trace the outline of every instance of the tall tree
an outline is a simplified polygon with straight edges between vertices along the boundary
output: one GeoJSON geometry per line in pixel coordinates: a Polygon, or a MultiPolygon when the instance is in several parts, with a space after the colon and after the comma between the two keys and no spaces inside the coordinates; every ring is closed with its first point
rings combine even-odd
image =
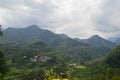
{"type": "Polygon", "coordinates": [[[1,25],[0,26],[0,36],[2,36],[3,35],[1,25]]]}
{"type": "MultiPolygon", "coordinates": [[[[0,80],[3,80],[5,73],[6,75],[7,67],[6,62],[4,58],[4,54],[0,49],[0,80]]],[[[1,29],[1,24],[0,26],[0,36],[2,36],[3,35],[1,29]]]]}

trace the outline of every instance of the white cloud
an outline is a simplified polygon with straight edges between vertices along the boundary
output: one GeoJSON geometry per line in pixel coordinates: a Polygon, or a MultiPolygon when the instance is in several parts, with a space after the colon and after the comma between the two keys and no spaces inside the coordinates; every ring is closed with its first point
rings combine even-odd
{"type": "Polygon", "coordinates": [[[43,0],[33,0],[37,3],[43,3],[45,1],[43,0]]]}
{"type": "Polygon", "coordinates": [[[111,0],[18,0],[1,0],[0,3],[0,22],[3,26],[4,27],[12,27],[10,26],[17,27],[22,27],[27,26],[32,24],[36,24],[43,28],[47,28],[55,32],[59,33],[63,33],[67,34],[72,37],[76,37],[85,38],[95,34],[97,34],[103,37],[107,37],[108,38],[112,36],[117,36],[120,34],[119,29],[120,31],[119,25],[120,27],[120,9],[119,5],[120,1],[118,0],[115,1],[111,0]]]}
{"type": "Polygon", "coordinates": [[[104,2],[104,6],[102,8],[102,13],[97,17],[96,18],[94,23],[95,25],[95,30],[102,33],[102,36],[109,38],[112,37],[119,37],[120,33],[120,23],[119,25],[120,21],[120,8],[119,3],[120,5],[120,0],[114,0],[116,1],[112,0],[107,0],[104,2]]]}

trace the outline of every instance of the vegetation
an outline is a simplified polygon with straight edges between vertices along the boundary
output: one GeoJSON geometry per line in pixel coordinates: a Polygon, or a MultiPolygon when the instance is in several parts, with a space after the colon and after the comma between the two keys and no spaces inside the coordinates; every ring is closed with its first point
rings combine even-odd
{"type": "Polygon", "coordinates": [[[89,40],[89,44],[87,40],[87,42],[82,42],[72,39],[65,35],[59,35],[47,30],[43,30],[38,28],[36,25],[33,25],[23,29],[19,29],[9,28],[3,31],[5,37],[0,39],[0,45],[3,50],[5,53],[5,58],[2,51],[0,51],[0,74],[2,79],[5,76],[4,80],[120,80],[120,76],[119,78],[120,72],[120,46],[119,46],[111,51],[109,50],[114,46],[112,42],[110,42],[97,36],[97,38],[93,37],[92,36],[89,40]],[[9,66],[9,72],[5,75],[8,68],[9,66]],[[6,65],[5,59],[7,61],[8,67],[6,65]],[[102,45],[97,45],[98,42],[102,43],[100,44],[102,45]]]}
{"type": "MultiPolygon", "coordinates": [[[[7,68],[6,61],[5,61],[3,52],[0,50],[0,79],[3,80],[4,76],[5,74],[6,76],[7,68]]],[[[2,35],[1,26],[0,24],[0,35],[2,35]]]]}
{"type": "Polygon", "coordinates": [[[95,72],[95,74],[92,80],[98,80],[96,79],[101,80],[120,80],[120,75],[119,77],[120,73],[120,46],[117,46],[119,47],[114,48],[105,58],[102,62],[97,65],[94,74],[95,72]]]}
{"type": "Polygon", "coordinates": [[[6,61],[5,61],[3,52],[0,50],[0,79],[3,80],[4,76],[5,76],[8,69],[6,63],[6,61]]]}

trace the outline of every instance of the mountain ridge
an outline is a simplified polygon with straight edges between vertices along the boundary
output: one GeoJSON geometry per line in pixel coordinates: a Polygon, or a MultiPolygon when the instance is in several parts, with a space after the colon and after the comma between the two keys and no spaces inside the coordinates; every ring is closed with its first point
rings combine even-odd
{"type": "Polygon", "coordinates": [[[106,40],[97,35],[91,36],[93,37],[88,38],[88,40],[83,40],[83,42],[81,42],[71,38],[68,36],[64,34],[57,34],[53,32],[48,30],[42,29],[35,25],[30,25],[32,26],[29,26],[25,28],[9,28],[3,31],[4,36],[3,39],[6,40],[14,42],[21,44],[21,43],[25,45],[28,45],[34,42],[40,41],[44,43],[57,50],[59,50],[65,53],[69,56],[69,59],[74,62],[79,62],[78,65],[79,63],[86,64],[87,61],[89,63],[90,60],[94,60],[95,58],[99,58],[105,56],[108,51],[115,46],[112,45],[111,47],[111,43],[108,43],[110,42],[106,40]],[[104,43],[104,45],[99,45],[103,43],[104,43]],[[96,43],[94,43],[95,41],[93,40],[96,40],[96,43]],[[105,45],[107,44],[107,46],[103,46],[105,45]],[[100,44],[95,44],[98,43],[100,44]]]}
{"type": "Polygon", "coordinates": [[[112,48],[116,46],[116,44],[110,41],[103,38],[98,35],[94,35],[89,38],[85,39],[74,38],[76,39],[74,40],[78,40],[77,41],[85,43],[94,45],[95,46],[102,46],[112,48]]]}
{"type": "MultiPolygon", "coordinates": [[[[5,30],[3,30],[4,37],[3,38],[11,41],[20,42],[25,42],[30,39],[35,38],[45,42],[51,45],[56,41],[59,41],[59,43],[64,39],[58,34],[53,33],[53,32],[48,30],[42,29],[35,25],[30,25],[32,26],[29,26],[25,28],[8,28],[5,30]]],[[[56,44],[55,46],[57,46],[56,44]]]]}

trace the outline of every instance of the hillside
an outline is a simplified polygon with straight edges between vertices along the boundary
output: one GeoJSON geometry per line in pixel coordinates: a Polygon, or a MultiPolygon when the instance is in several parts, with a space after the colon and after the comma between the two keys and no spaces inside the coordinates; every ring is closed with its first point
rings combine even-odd
{"type": "MultiPolygon", "coordinates": [[[[81,64],[81,63],[84,64],[88,64],[90,60],[91,61],[97,58],[101,58],[106,55],[106,54],[109,50],[115,46],[115,44],[100,37],[96,35],[89,38],[85,40],[80,41],[76,40],[73,39],[64,34],[57,34],[48,30],[42,29],[40,28],[36,25],[33,25],[29,26],[25,28],[7,28],[7,29],[3,31],[4,35],[4,37],[2,39],[8,43],[11,42],[18,44],[21,46],[31,45],[29,44],[39,41],[43,42],[48,45],[54,49],[61,51],[68,55],[67,57],[69,57],[71,62],[73,62],[81,64]]],[[[10,44],[9,46],[11,46],[10,44]]]]}
{"type": "Polygon", "coordinates": [[[99,47],[103,47],[112,48],[116,46],[116,44],[103,38],[98,35],[94,35],[89,38],[87,39],[81,39],[77,38],[74,40],[78,40],[77,41],[89,44],[99,47]]]}
{"type": "MultiPolygon", "coordinates": [[[[6,77],[6,80],[13,80],[17,79],[24,80],[34,79],[41,80],[51,78],[58,78],[58,79],[62,78],[74,80],[74,79],[79,80],[79,79],[90,80],[98,80],[96,79],[92,79],[91,76],[93,76],[92,71],[97,71],[94,73],[99,73],[98,75],[94,75],[95,77],[104,73],[106,74],[107,69],[110,68],[110,69],[117,68],[116,66],[120,67],[118,66],[113,63],[117,62],[115,57],[113,58],[107,56],[107,58],[103,61],[101,61],[105,63],[101,63],[96,67],[96,63],[100,62],[103,58],[105,56],[109,54],[108,52],[115,46],[115,44],[109,41],[104,39],[97,35],[95,35],[85,40],[73,39],[64,34],[57,34],[48,30],[42,29],[35,25],[32,25],[25,28],[9,28],[3,31],[4,35],[4,37],[0,39],[0,45],[4,52],[5,52],[6,58],[7,63],[10,68],[11,72],[10,71],[6,77]],[[91,71],[91,66],[95,69],[91,71]],[[99,72],[103,70],[104,71],[105,69],[105,72],[99,72]],[[111,59],[115,59],[116,60],[111,60],[111,59]],[[30,75],[34,75],[35,76],[30,76],[30,75]],[[102,64],[102,66],[98,66],[101,65],[102,64]]],[[[117,53],[115,48],[115,52],[114,50],[109,53],[113,56],[113,52],[117,53]]],[[[120,61],[117,58],[118,62],[120,61]]]]}
{"type": "Polygon", "coordinates": [[[116,68],[120,68],[120,46],[119,46],[115,48],[114,48],[105,59],[105,63],[109,65],[111,67],[116,68]]]}
{"type": "Polygon", "coordinates": [[[120,73],[120,46],[117,46],[117,47],[110,51],[106,57],[105,56],[104,60],[101,61],[97,66],[96,68],[95,66],[93,73],[94,71],[94,78],[91,80],[102,80],[100,79],[109,80],[120,80],[120,75],[119,77],[120,73]]]}
{"type": "Polygon", "coordinates": [[[95,47],[92,45],[91,45],[84,43],[71,39],[65,39],[67,40],[63,41],[59,48],[61,50],[68,54],[69,58],[70,56],[71,61],[77,63],[86,65],[87,64],[92,64],[90,63],[88,62],[91,61],[97,58],[100,58],[106,55],[107,52],[109,52],[110,48],[100,47],[95,47]]]}
{"type": "Polygon", "coordinates": [[[120,45],[120,38],[116,40],[115,43],[118,45],[120,45]]]}
{"type": "Polygon", "coordinates": [[[63,39],[64,41],[64,37],[58,34],[56,34],[48,30],[41,29],[36,25],[33,25],[29,26],[25,28],[7,28],[7,29],[3,31],[5,41],[6,40],[17,42],[25,43],[29,40],[33,39],[38,40],[40,40],[54,47],[57,47],[62,41],[63,39]]]}

